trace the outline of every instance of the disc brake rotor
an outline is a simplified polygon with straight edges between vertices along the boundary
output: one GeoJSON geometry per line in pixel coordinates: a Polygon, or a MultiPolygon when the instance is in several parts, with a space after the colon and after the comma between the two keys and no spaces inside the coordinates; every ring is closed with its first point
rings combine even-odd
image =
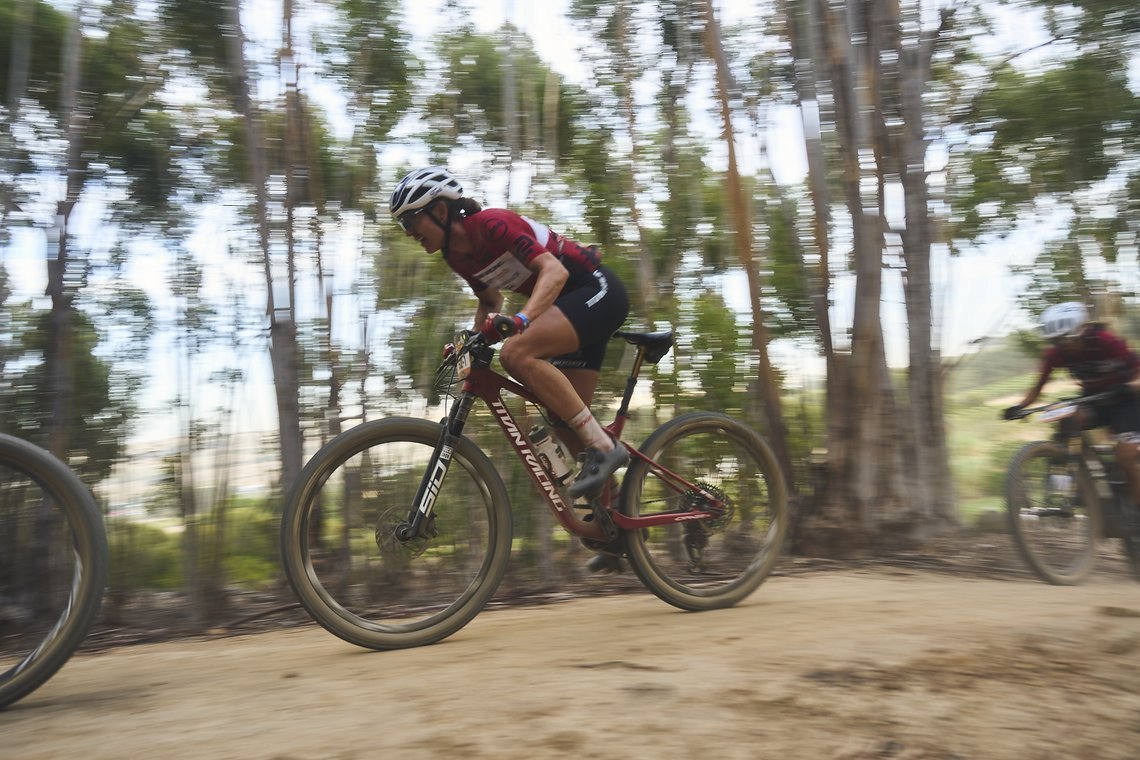
{"type": "Polygon", "coordinates": [[[398,537],[403,533],[400,529],[408,526],[406,509],[394,507],[382,513],[376,523],[375,540],[382,556],[392,559],[413,559],[421,555],[431,544],[431,540],[438,535],[435,522],[435,515],[430,516],[423,527],[422,534],[406,540],[398,537]]]}

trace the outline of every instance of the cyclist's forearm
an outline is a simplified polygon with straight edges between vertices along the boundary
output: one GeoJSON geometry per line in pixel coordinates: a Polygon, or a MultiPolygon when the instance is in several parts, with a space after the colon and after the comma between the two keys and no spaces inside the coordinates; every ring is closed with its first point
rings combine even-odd
{"type": "Polygon", "coordinates": [[[494,290],[477,293],[478,303],[475,314],[473,326],[475,330],[481,329],[488,315],[500,312],[503,304],[503,297],[500,291],[494,290]]]}
{"type": "Polygon", "coordinates": [[[531,321],[535,320],[544,312],[552,306],[564,287],[569,275],[565,267],[552,256],[547,254],[539,260],[541,267],[532,292],[520,311],[531,321]]]}

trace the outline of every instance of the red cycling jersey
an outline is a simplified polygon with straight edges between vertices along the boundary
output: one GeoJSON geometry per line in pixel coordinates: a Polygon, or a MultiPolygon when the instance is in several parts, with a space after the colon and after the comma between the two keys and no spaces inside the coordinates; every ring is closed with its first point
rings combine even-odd
{"type": "Polygon", "coordinates": [[[1085,393],[1095,393],[1106,390],[1132,379],[1140,368],[1140,361],[1123,340],[1097,324],[1086,329],[1073,351],[1065,351],[1059,346],[1050,346],[1043,355],[1040,372],[1043,384],[1055,368],[1067,368],[1072,376],[1076,379],[1085,393]]]}
{"type": "Polygon", "coordinates": [[[504,209],[485,209],[461,220],[474,248],[470,254],[451,253],[447,258],[448,265],[468,283],[476,293],[491,287],[530,295],[538,276],[527,267],[535,258],[545,252],[555,255],[571,274],[563,291],[574,288],[593,281],[592,274],[600,264],[597,249],[585,247],[551,230],[543,224],[504,209]]]}

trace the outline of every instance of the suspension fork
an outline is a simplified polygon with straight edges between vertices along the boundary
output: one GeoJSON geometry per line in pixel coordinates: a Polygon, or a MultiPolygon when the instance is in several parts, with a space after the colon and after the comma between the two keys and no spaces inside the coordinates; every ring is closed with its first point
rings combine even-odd
{"type": "Polygon", "coordinates": [[[451,464],[454,451],[460,440],[468,417],[473,407],[476,397],[472,392],[464,391],[447,416],[441,422],[440,436],[424,474],[405,523],[396,528],[394,537],[403,542],[424,536],[425,526],[429,525],[442,483],[451,464]]]}

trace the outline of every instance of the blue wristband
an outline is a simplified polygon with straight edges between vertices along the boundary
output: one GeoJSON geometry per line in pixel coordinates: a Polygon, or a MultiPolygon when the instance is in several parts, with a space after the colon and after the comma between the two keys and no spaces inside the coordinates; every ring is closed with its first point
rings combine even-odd
{"type": "Polygon", "coordinates": [[[525,329],[529,327],[530,321],[524,313],[519,312],[514,316],[518,319],[522,321],[522,329],[525,329]]]}

